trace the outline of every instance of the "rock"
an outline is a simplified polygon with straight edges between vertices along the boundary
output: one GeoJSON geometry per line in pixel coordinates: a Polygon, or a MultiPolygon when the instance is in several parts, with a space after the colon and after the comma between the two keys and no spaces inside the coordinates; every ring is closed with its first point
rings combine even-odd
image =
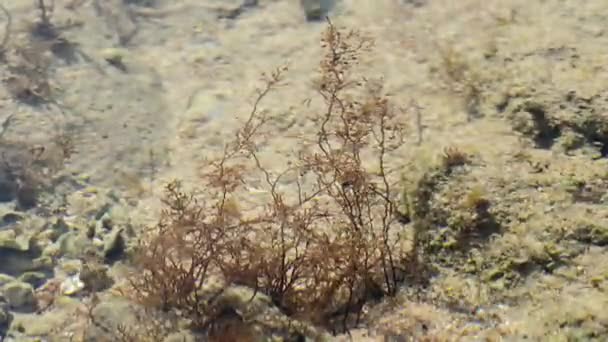
{"type": "MultiPolygon", "coordinates": [[[[109,202],[105,202],[104,204],[99,207],[97,212],[94,217],[95,220],[102,220],[103,217],[107,215],[111,208],[112,208],[113,204],[109,202]]],[[[108,198],[110,195],[111,194],[108,194],[108,198]]]]}
{"type": "Polygon", "coordinates": [[[11,282],[17,281],[16,280],[16,278],[5,274],[0,274],[0,288],[5,285],[11,282]]]}
{"type": "Polygon", "coordinates": [[[129,4],[146,7],[152,7],[156,6],[158,1],[156,0],[124,0],[124,3],[129,4]]]}
{"type": "Polygon", "coordinates": [[[85,288],[85,284],[80,280],[80,274],[76,274],[66,278],[60,285],[60,290],[62,294],[70,296],[76,294],[85,288]]]}
{"type": "Polygon", "coordinates": [[[21,185],[20,185],[16,192],[17,208],[21,210],[27,210],[35,207],[38,203],[39,190],[35,183],[25,182],[21,185]]]}
{"type": "Polygon", "coordinates": [[[74,192],[67,196],[68,206],[68,215],[75,216],[89,220],[97,221],[101,219],[105,213],[111,209],[115,201],[111,193],[100,193],[99,188],[89,187],[84,189],[74,192]]]}
{"type": "Polygon", "coordinates": [[[70,258],[78,258],[87,253],[91,251],[94,251],[94,247],[91,241],[82,233],[76,231],[72,231],[62,235],[56,243],[59,247],[60,255],[70,258]]]}
{"type": "Polygon", "coordinates": [[[194,336],[192,332],[186,331],[181,331],[176,333],[172,333],[168,335],[164,338],[163,342],[192,342],[197,341],[196,336],[194,336]]]}
{"type": "Polygon", "coordinates": [[[319,21],[324,19],[328,15],[330,11],[335,5],[335,0],[300,0],[301,5],[304,11],[307,21],[319,21]]]}
{"type": "Polygon", "coordinates": [[[73,275],[80,272],[83,263],[81,260],[77,259],[67,259],[63,258],[58,264],[57,267],[59,272],[69,275],[73,275]]]}
{"type": "Polygon", "coordinates": [[[85,341],[96,341],[113,340],[116,336],[113,334],[119,326],[131,327],[135,330],[138,325],[138,320],[136,315],[137,309],[133,304],[127,300],[119,298],[108,298],[98,303],[91,312],[92,318],[98,323],[87,329],[85,341]]]}
{"type": "Polygon", "coordinates": [[[104,229],[108,230],[112,230],[114,223],[111,216],[107,211],[101,218],[100,220],[101,226],[104,229]]]}
{"type": "Polygon", "coordinates": [[[18,281],[31,284],[34,288],[37,288],[44,284],[44,283],[48,277],[48,275],[43,272],[33,272],[29,271],[24,273],[20,276],[18,277],[18,281]]]}
{"type": "Polygon", "coordinates": [[[56,241],[60,236],[70,231],[70,228],[63,218],[57,218],[55,222],[50,226],[50,232],[48,236],[52,241],[56,241]]]}
{"type": "Polygon", "coordinates": [[[102,291],[111,287],[114,283],[113,279],[108,275],[108,269],[105,265],[89,264],[84,264],[80,273],[80,279],[84,285],[84,288],[91,292],[95,292],[102,291]]]}
{"type": "Polygon", "coordinates": [[[8,331],[13,320],[13,315],[10,313],[8,309],[8,305],[3,297],[0,297],[0,341],[2,341],[6,336],[7,331],[8,331]]]}
{"type": "Polygon", "coordinates": [[[0,247],[0,260],[3,260],[0,264],[0,273],[1,273],[13,276],[18,276],[28,271],[42,270],[41,265],[36,263],[35,261],[39,256],[37,252],[33,251],[22,251],[4,247],[0,247]]]}
{"type": "Polygon", "coordinates": [[[126,247],[126,242],[124,238],[122,233],[123,229],[114,229],[104,240],[104,247],[103,254],[106,261],[111,263],[116,261],[120,259],[124,255],[126,247]]]}
{"type": "Polygon", "coordinates": [[[427,0],[403,0],[403,4],[408,5],[410,5],[414,7],[422,7],[427,4],[427,0]]]}
{"type": "MultiPolygon", "coordinates": [[[[22,220],[23,216],[17,213],[9,212],[5,214],[4,214],[0,220],[0,228],[4,228],[12,225],[22,220]]],[[[3,192],[0,188],[0,194],[3,192]]]]}
{"type": "Polygon", "coordinates": [[[216,10],[218,13],[218,19],[235,19],[244,13],[247,9],[252,8],[258,6],[258,0],[244,0],[240,5],[236,7],[232,6],[227,8],[223,7],[217,8],[216,10]]]}
{"type": "Polygon", "coordinates": [[[1,291],[6,299],[9,306],[12,310],[24,312],[31,312],[35,311],[36,307],[36,299],[34,294],[34,290],[31,284],[16,281],[7,284],[3,286],[1,291]]]}
{"type": "Polygon", "coordinates": [[[46,274],[49,276],[53,274],[53,269],[55,264],[52,258],[48,256],[41,256],[32,260],[33,268],[29,271],[35,271],[42,272],[46,274]]]}
{"type": "Polygon", "coordinates": [[[128,71],[125,62],[127,53],[127,49],[112,48],[108,48],[101,51],[101,55],[106,62],[110,65],[124,72],[128,71]]]}
{"type": "MultiPolygon", "coordinates": [[[[58,296],[53,299],[53,310],[45,310],[42,312],[34,314],[16,314],[8,333],[9,338],[5,342],[12,341],[35,342],[66,341],[84,341],[75,337],[81,337],[74,333],[74,326],[78,325],[82,317],[76,317],[73,315],[81,310],[83,305],[79,299],[63,296],[58,296]]],[[[41,303],[39,299],[39,308],[48,308],[49,303],[41,303]]]]}
{"type": "Polygon", "coordinates": [[[129,15],[130,11],[126,8],[127,4],[120,0],[98,1],[97,9],[100,14],[105,20],[110,28],[115,31],[118,39],[118,43],[123,46],[127,44],[134,37],[137,32],[137,25],[129,15]]]}
{"type": "Polygon", "coordinates": [[[50,244],[45,247],[42,252],[42,256],[47,256],[52,258],[61,255],[61,249],[59,245],[55,243],[51,244],[50,244]]]}
{"type": "Polygon", "coordinates": [[[0,248],[6,248],[13,249],[17,251],[26,251],[30,250],[30,245],[31,237],[23,235],[16,235],[15,230],[6,230],[1,232],[0,233],[0,248]]]}
{"type": "Polygon", "coordinates": [[[0,202],[11,202],[15,197],[16,188],[16,184],[8,179],[6,179],[6,176],[1,173],[0,174],[0,202]]]}
{"type": "MultiPolygon", "coordinates": [[[[26,209],[30,208],[37,203],[38,187],[41,183],[39,165],[34,166],[33,161],[32,146],[21,142],[14,142],[2,141],[0,144],[0,153],[4,162],[0,166],[0,202],[9,202],[17,199],[17,207],[21,209],[26,209]]],[[[38,160],[43,164],[45,164],[45,160],[38,160]]]]}
{"type": "Polygon", "coordinates": [[[0,202],[10,202],[15,199],[18,186],[15,177],[12,176],[11,171],[13,170],[9,170],[8,167],[2,167],[0,170],[0,202]]]}

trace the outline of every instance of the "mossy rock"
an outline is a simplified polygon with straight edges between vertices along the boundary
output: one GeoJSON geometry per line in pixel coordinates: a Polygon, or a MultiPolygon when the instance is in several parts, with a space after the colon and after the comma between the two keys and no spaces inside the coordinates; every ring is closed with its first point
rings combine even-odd
{"type": "Polygon", "coordinates": [[[586,223],[582,223],[574,229],[574,231],[570,234],[570,238],[583,243],[588,244],[599,246],[604,246],[608,245],[608,226],[594,223],[592,222],[588,222],[586,223]]]}
{"type": "Polygon", "coordinates": [[[335,5],[336,0],[300,0],[300,3],[308,21],[320,21],[324,19],[335,5]]]}

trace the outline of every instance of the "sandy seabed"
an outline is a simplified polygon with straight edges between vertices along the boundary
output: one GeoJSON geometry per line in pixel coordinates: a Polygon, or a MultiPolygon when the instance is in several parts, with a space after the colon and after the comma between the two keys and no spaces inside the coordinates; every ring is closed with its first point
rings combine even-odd
{"type": "MultiPolygon", "coordinates": [[[[460,217],[462,199],[475,190],[486,196],[499,229],[484,242],[453,257],[437,258],[439,274],[432,280],[423,301],[414,300],[406,294],[368,308],[365,327],[351,332],[354,340],[429,340],[512,340],[575,341],[608,339],[608,253],[607,167],[608,141],[608,71],[605,63],[608,52],[608,3],[599,0],[495,1],[469,0],[343,0],[329,13],[335,26],[359,30],[375,40],[374,49],[360,58],[359,72],[371,78],[382,78],[393,102],[405,109],[403,119],[411,125],[404,146],[391,156],[390,165],[402,165],[405,175],[414,175],[441,156],[445,148],[456,148],[470,155],[472,163],[438,187],[430,205],[436,212],[436,225],[449,228],[460,217]],[[419,113],[411,110],[412,100],[420,107],[419,113]]],[[[304,134],[313,128],[306,116],[322,107],[313,86],[323,51],[319,42],[326,23],[306,21],[298,0],[264,0],[237,13],[241,1],[185,0],[168,1],[56,0],[49,17],[65,44],[52,45],[59,51],[46,50],[31,38],[32,24],[41,17],[33,1],[12,0],[4,3],[12,18],[2,73],[5,87],[0,87],[0,119],[5,121],[2,139],[43,146],[62,130],[72,136],[73,152],[61,171],[63,183],[58,184],[52,199],[42,200],[55,210],[30,209],[27,221],[63,219],[74,227],[86,226],[113,197],[112,220],[137,227],[155,222],[161,207],[160,200],[164,183],[176,178],[195,189],[207,157],[216,155],[250,111],[262,73],[288,64],[287,85],[270,94],[261,105],[304,134]],[[22,92],[36,88],[42,104],[29,103],[22,92]],[[33,72],[44,67],[44,77],[33,72]],[[15,85],[15,78],[29,86],[15,85]]],[[[16,312],[9,334],[16,341],[34,341],[37,336],[52,336],[54,325],[72,315],[79,299],[41,314],[16,312]]],[[[267,146],[263,158],[277,167],[298,145],[297,140],[276,138],[267,146]]],[[[67,279],[68,257],[55,277],[67,279]]],[[[119,278],[124,266],[115,266],[110,273],[119,278]]],[[[2,208],[3,215],[14,210],[11,203],[2,208]]]]}

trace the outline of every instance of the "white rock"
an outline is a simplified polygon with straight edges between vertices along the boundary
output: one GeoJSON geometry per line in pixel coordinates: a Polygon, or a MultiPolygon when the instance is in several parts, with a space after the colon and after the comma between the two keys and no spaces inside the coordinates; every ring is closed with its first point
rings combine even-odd
{"type": "Polygon", "coordinates": [[[71,276],[67,278],[61,283],[60,288],[61,293],[65,295],[73,295],[77,293],[82,290],[85,286],[85,285],[80,279],[80,274],[78,273],[76,274],[71,276]]]}

